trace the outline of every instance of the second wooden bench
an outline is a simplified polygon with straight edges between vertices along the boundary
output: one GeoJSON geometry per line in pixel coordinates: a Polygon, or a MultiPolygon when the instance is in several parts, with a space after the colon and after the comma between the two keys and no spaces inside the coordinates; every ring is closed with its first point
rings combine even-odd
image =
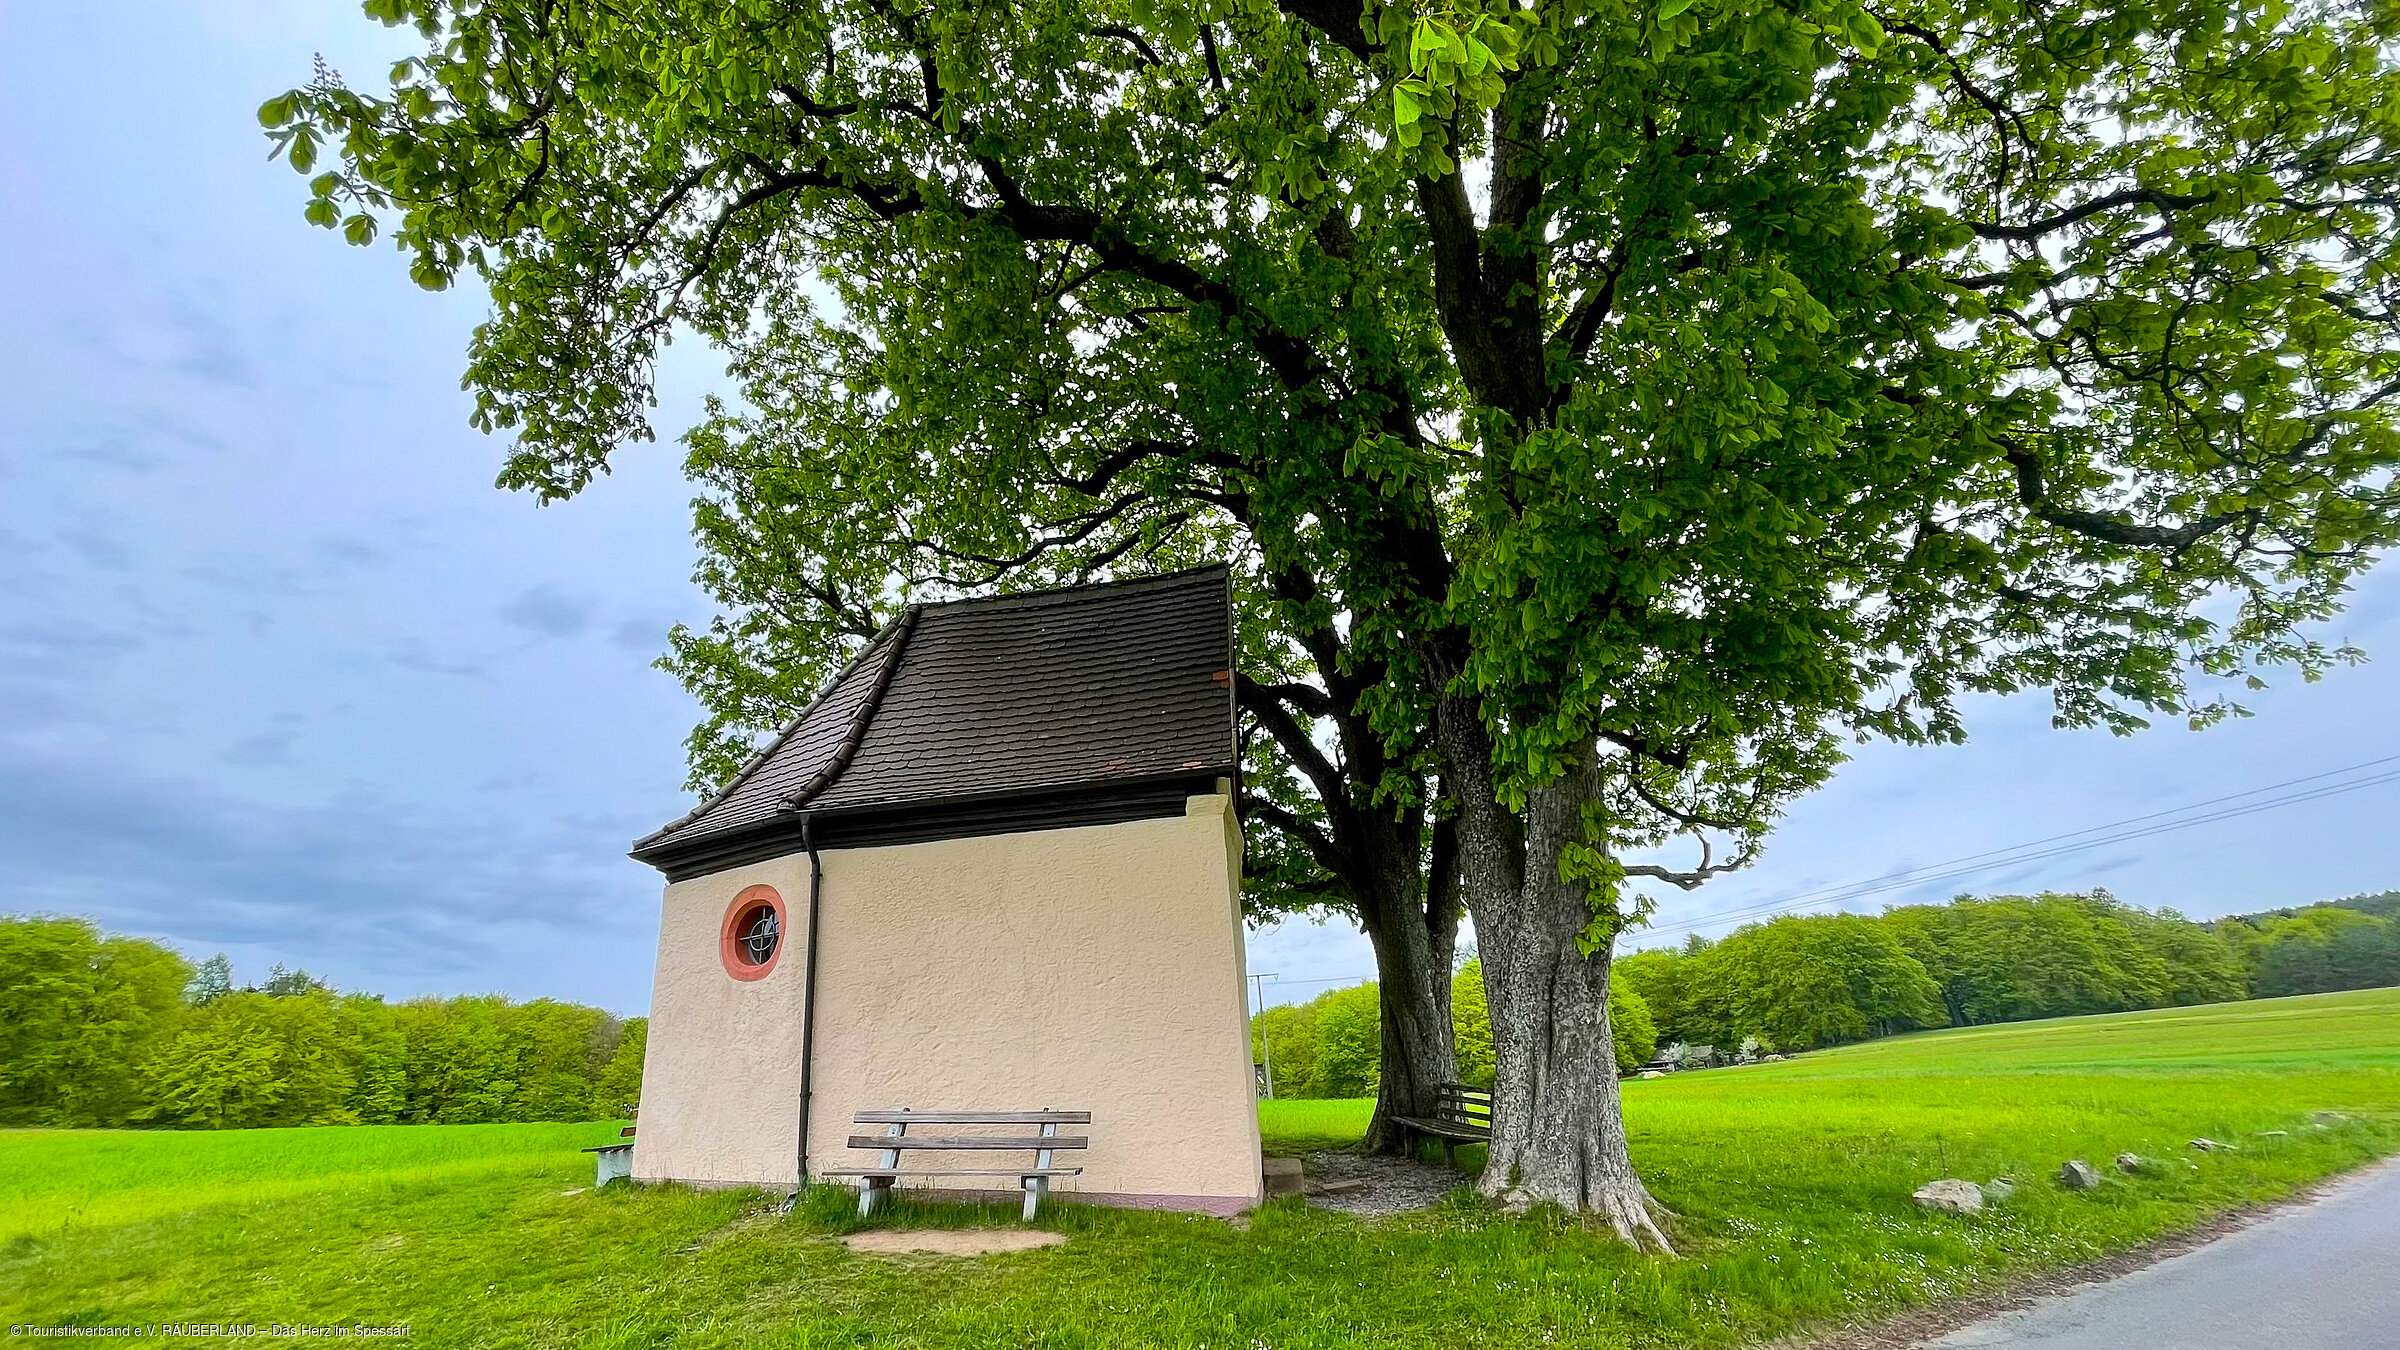
{"type": "Polygon", "coordinates": [[[1394,1122],[1406,1129],[1416,1138],[1431,1137],[1441,1142],[1449,1166],[1457,1167],[1456,1150],[1461,1143],[1489,1143],[1491,1134],[1491,1092],[1448,1082],[1437,1087],[1435,1110],[1431,1117],[1393,1116],[1394,1122]]]}

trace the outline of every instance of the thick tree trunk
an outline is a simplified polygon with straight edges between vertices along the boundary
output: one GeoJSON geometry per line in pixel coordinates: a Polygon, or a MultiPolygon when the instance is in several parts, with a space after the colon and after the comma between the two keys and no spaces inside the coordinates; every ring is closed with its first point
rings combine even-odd
{"type": "Polygon", "coordinates": [[[1449,959],[1434,952],[1420,910],[1415,922],[1403,913],[1365,926],[1376,954],[1381,1038],[1381,1069],[1376,1104],[1362,1148],[1375,1153],[1405,1153],[1411,1136],[1395,1117],[1432,1115],[1439,1086],[1457,1079],[1451,1008],[1449,959]]]}
{"type": "Polygon", "coordinates": [[[1451,997],[1451,966],[1459,915],[1447,824],[1439,828],[1429,876],[1421,869],[1413,847],[1400,848],[1400,835],[1415,836],[1413,821],[1405,831],[1390,831],[1369,884],[1372,893],[1361,897],[1360,920],[1376,954],[1379,997],[1381,1067],[1376,1105],[1361,1147],[1372,1153],[1404,1153],[1412,1138],[1396,1117],[1431,1115],[1440,1085],[1457,1080],[1451,997]]]}
{"type": "Polygon", "coordinates": [[[1552,1202],[1573,1213],[1599,1214],[1627,1243],[1673,1251],[1659,1221],[1668,1214],[1648,1193],[1631,1163],[1624,1130],[1608,1008],[1609,945],[1585,956],[1578,943],[1594,916],[1583,884],[1559,881],[1560,854],[1582,837],[1582,809],[1596,787],[1588,768],[1532,792],[1521,821],[1498,805],[1488,773],[1489,749],[1478,724],[1462,729],[1464,708],[1445,708],[1444,751],[1461,786],[1462,887],[1478,932],[1496,1056],[1492,1139],[1479,1190],[1515,1210],[1552,1202]]]}
{"type": "Polygon", "coordinates": [[[1597,1213],[1630,1243],[1672,1249],[1657,1220],[1665,1214],[1643,1186],[1627,1151],[1608,1009],[1609,952],[1605,948],[1586,957],[1578,951],[1577,936],[1591,917],[1580,887],[1558,885],[1551,870],[1551,883],[1523,897],[1521,923],[1508,937],[1486,946],[1484,968],[1498,1066],[1494,1094],[1494,1133],[1480,1189],[1514,1210],[1552,1202],[1570,1211],[1597,1213]],[[1506,959],[1495,960],[1494,947],[1507,951],[1506,959]]]}

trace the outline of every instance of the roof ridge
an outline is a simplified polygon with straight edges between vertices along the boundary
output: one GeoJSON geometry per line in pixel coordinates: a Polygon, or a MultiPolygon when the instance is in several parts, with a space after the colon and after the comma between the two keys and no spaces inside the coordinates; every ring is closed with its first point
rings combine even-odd
{"type": "MultiPolygon", "coordinates": [[[[761,770],[806,724],[811,714],[837,691],[846,679],[881,648],[890,645],[885,641],[902,620],[896,619],[877,631],[861,649],[771,741],[761,748],[714,793],[684,814],[635,842],[635,849],[647,847],[694,823],[729,798],[761,770]]],[[[913,621],[914,613],[904,612],[903,618],[913,621]]]]}
{"type": "Polygon", "coordinates": [[[1197,579],[1209,573],[1231,573],[1231,564],[1216,562],[1165,572],[1129,577],[1118,577],[1042,589],[921,602],[918,607],[929,611],[1015,602],[1032,604],[1078,596],[1091,591],[1197,579]]]}
{"type": "Polygon", "coordinates": [[[779,812],[797,811],[839,779],[851,763],[866,736],[904,659],[908,639],[925,606],[911,603],[888,628],[892,635],[887,653],[868,692],[852,716],[851,723],[832,757],[799,787],[783,795],[776,804],[779,812]]]}

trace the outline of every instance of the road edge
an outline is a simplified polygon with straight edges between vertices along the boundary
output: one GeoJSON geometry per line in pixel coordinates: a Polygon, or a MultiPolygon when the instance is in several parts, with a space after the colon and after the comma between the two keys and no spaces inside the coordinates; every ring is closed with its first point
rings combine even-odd
{"type": "Polygon", "coordinates": [[[2031,1276],[1989,1294],[1973,1295],[1906,1310],[1869,1323],[1840,1326],[1764,1343],[1757,1350],[1917,1350],[1930,1341],[1965,1326],[2123,1276],[2198,1249],[2234,1233],[2320,1201],[2333,1191],[2369,1180],[2385,1170],[2400,1171],[2400,1152],[2388,1153],[2307,1184],[2275,1200],[2227,1211],[2184,1231],[2044,1274],[2031,1276]]]}

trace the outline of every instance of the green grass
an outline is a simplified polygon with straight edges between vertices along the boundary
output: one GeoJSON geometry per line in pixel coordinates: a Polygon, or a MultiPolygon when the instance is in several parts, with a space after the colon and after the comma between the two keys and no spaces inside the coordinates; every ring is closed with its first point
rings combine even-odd
{"type": "MultiPolygon", "coordinates": [[[[0,1309],[9,1321],[409,1322],[418,1345],[589,1347],[1354,1347],[1733,1345],[1999,1284],[2169,1233],[2400,1148],[2400,991],[2391,990],[1917,1035],[1760,1066],[1625,1085],[1637,1163],[1679,1219],[1682,1260],[1637,1256],[1572,1221],[1501,1216],[1462,1196],[1432,1211],[1368,1222],[1279,1201],[1243,1228],[1210,1219],[1061,1206],[1040,1221],[1074,1236],[1063,1247],[973,1260],[854,1257],[830,1239],[855,1227],[842,1193],[820,1193],[795,1217],[778,1217],[765,1194],[620,1187],[589,1194],[590,1160],[573,1149],[611,1134],[603,1125],[128,1134],[0,1133],[0,1309]],[[1907,1193],[1933,1177],[2008,1175],[2024,1183],[2012,1202],[1969,1220],[1918,1212],[1907,1193]],[[2167,1160],[2151,1174],[2071,1195],[2047,1181],[2064,1157],[2106,1160],[2127,1149],[2167,1160]],[[2183,1146],[2195,1134],[2240,1143],[2241,1152],[2197,1155],[2183,1146]],[[2319,1130],[2306,1121],[2325,1108],[2353,1118],[2319,1130]]],[[[1281,1101],[1261,1110],[1270,1149],[1295,1152],[1356,1136],[1368,1103],[1281,1101]]],[[[900,1205],[876,1224],[1007,1224],[1015,1210],[900,1205]]]]}
{"type": "Polygon", "coordinates": [[[15,1131],[0,1136],[0,1240],[134,1222],[169,1212],[315,1196],[330,1190],[379,1185],[401,1195],[498,1172],[547,1176],[563,1154],[617,1138],[616,1123],[431,1127],[374,1126],[179,1132],[15,1131]]]}

